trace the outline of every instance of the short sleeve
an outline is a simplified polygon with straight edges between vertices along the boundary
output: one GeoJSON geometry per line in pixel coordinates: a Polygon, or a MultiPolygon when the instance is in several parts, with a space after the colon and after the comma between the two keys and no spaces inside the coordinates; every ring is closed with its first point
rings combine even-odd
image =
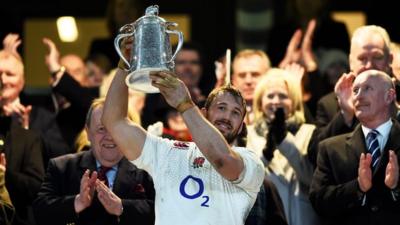
{"type": "Polygon", "coordinates": [[[172,147],[173,141],[155,136],[151,134],[147,134],[144,146],[141,154],[136,160],[130,161],[139,168],[143,169],[148,172],[151,176],[155,176],[157,171],[160,171],[156,168],[161,165],[161,160],[165,158],[169,151],[172,147]]]}
{"type": "Polygon", "coordinates": [[[255,193],[259,191],[265,176],[264,167],[261,161],[254,152],[245,148],[234,147],[234,151],[240,155],[242,159],[244,164],[244,168],[242,172],[237,180],[232,182],[234,184],[247,191],[255,193]]]}

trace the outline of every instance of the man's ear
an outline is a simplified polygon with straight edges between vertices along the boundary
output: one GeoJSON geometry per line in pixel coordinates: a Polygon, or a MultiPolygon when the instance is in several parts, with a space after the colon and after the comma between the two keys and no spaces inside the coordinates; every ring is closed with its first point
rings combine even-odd
{"type": "Polygon", "coordinates": [[[202,115],[205,117],[207,117],[207,109],[204,107],[202,107],[201,110],[202,115]]]}
{"type": "Polygon", "coordinates": [[[392,88],[391,88],[386,92],[385,96],[385,99],[384,99],[387,103],[391,104],[393,102],[391,101],[396,101],[396,93],[394,89],[392,88]]]}

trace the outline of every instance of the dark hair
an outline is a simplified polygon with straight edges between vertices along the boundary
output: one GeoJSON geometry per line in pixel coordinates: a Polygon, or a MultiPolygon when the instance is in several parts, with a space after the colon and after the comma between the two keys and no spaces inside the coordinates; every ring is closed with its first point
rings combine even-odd
{"type": "Polygon", "coordinates": [[[240,147],[246,147],[247,145],[247,136],[248,132],[247,131],[247,127],[245,123],[243,123],[242,126],[242,128],[239,133],[238,133],[236,138],[237,142],[237,146],[240,147]]]}
{"type": "Polygon", "coordinates": [[[244,113],[243,115],[243,119],[246,113],[246,102],[242,95],[238,89],[231,85],[225,85],[212,90],[211,92],[208,96],[204,105],[204,107],[207,111],[215,99],[219,94],[224,93],[226,92],[230,94],[239,102],[242,107],[244,113]]]}

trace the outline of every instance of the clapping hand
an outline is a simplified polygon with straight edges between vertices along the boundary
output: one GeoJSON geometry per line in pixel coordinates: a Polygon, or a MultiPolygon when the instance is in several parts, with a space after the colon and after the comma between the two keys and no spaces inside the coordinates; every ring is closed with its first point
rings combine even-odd
{"type": "Polygon", "coordinates": [[[16,117],[23,128],[28,129],[29,129],[30,114],[32,109],[32,106],[30,105],[26,106],[22,105],[19,101],[14,101],[14,102],[7,104],[3,105],[2,109],[5,115],[7,116],[11,116],[16,117]]]}
{"type": "Polygon", "coordinates": [[[305,68],[307,72],[312,72],[317,69],[317,65],[314,54],[312,50],[312,41],[316,25],[316,20],[314,19],[308,23],[307,29],[302,40],[302,31],[299,29],[296,30],[291,39],[288,45],[284,59],[280,62],[279,67],[284,69],[288,65],[292,63],[297,63],[301,64],[305,68]]]}
{"type": "Polygon", "coordinates": [[[107,212],[113,215],[119,216],[123,213],[122,201],[118,196],[114,194],[112,190],[107,187],[103,182],[97,179],[96,184],[96,186],[97,196],[100,202],[104,207],[107,212]]]}
{"type": "Polygon", "coordinates": [[[263,155],[267,160],[271,160],[273,157],[273,153],[276,148],[276,146],[280,144],[286,136],[287,135],[287,131],[285,119],[285,114],[284,109],[280,107],[275,110],[274,117],[270,124],[268,126],[268,130],[266,138],[266,145],[263,151],[263,155]]]}
{"type": "Polygon", "coordinates": [[[80,193],[75,197],[74,205],[76,214],[77,213],[79,213],[91,205],[94,196],[96,179],[97,179],[97,173],[95,170],[90,176],[90,171],[86,170],[81,179],[80,189],[80,193]]]}
{"type": "Polygon", "coordinates": [[[396,153],[395,154],[393,150],[390,150],[389,153],[389,161],[386,168],[385,177],[385,184],[388,188],[393,189],[394,189],[398,186],[399,176],[399,168],[398,161],[396,153]]]}

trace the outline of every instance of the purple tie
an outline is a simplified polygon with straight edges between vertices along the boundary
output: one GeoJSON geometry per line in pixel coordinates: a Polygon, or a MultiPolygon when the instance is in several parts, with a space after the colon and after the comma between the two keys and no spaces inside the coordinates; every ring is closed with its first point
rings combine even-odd
{"type": "Polygon", "coordinates": [[[106,173],[113,168],[111,167],[100,166],[99,169],[98,174],[98,178],[100,181],[104,181],[105,185],[107,185],[109,187],[108,179],[107,178],[106,173]]]}

